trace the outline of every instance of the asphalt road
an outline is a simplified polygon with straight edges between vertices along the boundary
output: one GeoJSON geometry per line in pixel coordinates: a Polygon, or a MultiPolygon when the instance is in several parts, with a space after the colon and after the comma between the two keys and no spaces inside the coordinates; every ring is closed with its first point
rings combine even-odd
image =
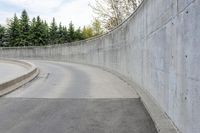
{"type": "Polygon", "coordinates": [[[37,79],[0,99],[0,132],[5,133],[156,133],[156,130],[152,120],[141,102],[135,90],[126,83],[113,75],[100,69],[83,65],[57,62],[37,61],[30,61],[40,68],[40,73],[37,79]]]}

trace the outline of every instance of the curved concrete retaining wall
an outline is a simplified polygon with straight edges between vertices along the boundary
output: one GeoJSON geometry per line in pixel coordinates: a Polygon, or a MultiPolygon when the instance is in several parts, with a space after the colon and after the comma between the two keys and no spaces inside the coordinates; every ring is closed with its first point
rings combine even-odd
{"type": "Polygon", "coordinates": [[[8,63],[14,63],[19,65],[23,65],[22,66],[27,68],[28,70],[25,74],[21,75],[18,77],[10,80],[6,82],[1,83],[0,86],[0,96],[2,96],[15,90],[21,86],[25,84],[33,79],[39,74],[39,70],[38,69],[34,64],[24,61],[15,60],[11,59],[0,59],[2,61],[8,63]]]}
{"type": "Polygon", "coordinates": [[[100,37],[85,41],[69,44],[72,46],[61,45],[42,47],[16,48],[1,48],[0,53],[0,57],[10,57],[27,58],[42,59],[66,61],[70,61],[89,64],[110,69],[123,75],[131,81],[137,84],[143,89],[150,94],[172,120],[179,129],[184,133],[200,133],[200,117],[199,113],[200,107],[200,51],[200,0],[145,0],[138,9],[128,20],[112,31],[100,37]]]}

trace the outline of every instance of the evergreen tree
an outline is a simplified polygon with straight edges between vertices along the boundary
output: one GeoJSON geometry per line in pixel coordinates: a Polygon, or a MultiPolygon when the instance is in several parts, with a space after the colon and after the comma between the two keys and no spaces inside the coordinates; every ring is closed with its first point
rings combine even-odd
{"type": "Polygon", "coordinates": [[[45,37],[46,39],[45,28],[44,23],[42,21],[38,15],[36,23],[37,31],[36,30],[37,44],[38,46],[45,45],[46,44],[45,37]]]}
{"type": "Polygon", "coordinates": [[[13,20],[12,19],[8,25],[8,35],[9,37],[8,42],[8,46],[12,47],[13,46],[21,46],[19,45],[20,43],[20,26],[18,17],[17,17],[15,13],[13,20]]]}
{"type": "Polygon", "coordinates": [[[23,10],[21,15],[20,24],[20,46],[28,46],[29,44],[30,37],[29,39],[30,30],[29,19],[27,12],[26,11],[26,10],[23,10]]]}
{"type": "Polygon", "coordinates": [[[36,34],[37,28],[36,19],[35,16],[32,20],[31,26],[30,29],[30,45],[35,46],[37,43],[37,38],[36,34]]]}
{"type": "Polygon", "coordinates": [[[81,28],[75,29],[74,25],[71,21],[69,24],[69,28],[68,29],[60,23],[58,28],[56,24],[55,18],[53,18],[53,20],[49,28],[47,22],[42,20],[39,16],[37,18],[33,18],[31,22],[29,22],[29,20],[28,13],[24,9],[21,14],[21,18],[19,20],[15,13],[14,18],[10,20],[8,24],[8,28],[6,28],[0,25],[0,46],[8,46],[12,47],[17,46],[39,46],[58,43],[63,43],[77,41],[91,37],[99,31],[99,24],[95,22],[95,26],[92,27],[84,27],[82,31],[81,28]],[[93,31],[93,27],[97,28],[93,31]]]}
{"type": "Polygon", "coordinates": [[[49,27],[46,21],[43,22],[43,26],[44,30],[43,28],[44,32],[44,40],[45,44],[43,45],[48,45],[49,41],[49,27]]]}
{"type": "Polygon", "coordinates": [[[72,22],[70,22],[68,31],[69,37],[69,42],[71,42],[75,40],[75,31],[74,26],[72,22]]]}
{"type": "Polygon", "coordinates": [[[47,23],[42,21],[40,17],[38,15],[37,19],[33,18],[31,26],[30,34],[31,38],[32,45],[37,46],[47,45],[48,43],[48,27],[47,23]]]}
{"type": "Polygon", "coordinates": [[[4,48],[5,47],[8,47],[9,45],[9,41],[10,37],[7,29],[5,27],[5,31],[2,39],[3,43],[4,48]]]}
{"type": "Polygon", "coordinates": [[[64,29],[61,23],[59,24],[58,33],[58,43],[64,43],[64,29]]]}
{"type": "Polygon", "coordinates": [[[75,41],[83,40],[84,38],[82,32],[80,28],[78,28],[75,32],[75,41]]]}
{"type": "Polygon", "coordinates": [[[68,31],[66,27],[63,27],[63,33],[64,39],[64,43],[69,42],[69,36],[68,31]]]}
{"type": "Polygon", "coordinates": [[[4,27],[0,25],[0,47],[4,46],[4,39],[3,41],[5,33],[5,28],[4,27]]]}
{"type": "Polygon", "coordinates": [[[58,30],[55,20],[55,19],[54,17],[50,27],[50,44],[54,44],[57,43],[57,30],[58,30]]]}

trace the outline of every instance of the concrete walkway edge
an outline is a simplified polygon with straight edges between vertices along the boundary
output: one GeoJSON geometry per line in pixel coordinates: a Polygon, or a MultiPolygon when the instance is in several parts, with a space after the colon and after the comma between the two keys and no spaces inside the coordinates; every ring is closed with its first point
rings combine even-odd
{"type": "Polygon", "coordinates": [[[33,64],[29,62],[21,60],[8,59],[0,58],[0,60],[4,62],[18,64],[18,65],[22,65],[24,67],[28,68],[28,70],[25,74],[21,75],[18,77],[5,82],[0,84],[0,97],[5,95],[13,91],[27,83],[35,78],[39,73],[39,69],[33,64]]]}

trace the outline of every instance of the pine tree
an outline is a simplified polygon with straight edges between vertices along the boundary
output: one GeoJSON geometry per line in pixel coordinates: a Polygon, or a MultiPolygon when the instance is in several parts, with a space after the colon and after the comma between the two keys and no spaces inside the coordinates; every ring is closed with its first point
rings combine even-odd
{"type": "Polygon", "coordinates": [[[4,46],[4,39],[3,41],[5,34],[5,27],[4,27],[0,25],[0,47],[4,46]]]}
{"type": "Polygon", "coordinates": [[[47,45],[48,43],[48,26],[46,22],[43,22],[39,16],[37,16],[37,19],[33,18],[31,26],[30,34],[31,38],[32,45],[37,46],[47,45]]]}
{"type": "Polygon", "coordinates": [[[58,43],[64,43],[64,32],[62,24],[60,22],[58,30],[58,43]]]}
{"type": "Polygon", "coordinates": [[[69,37],[69,42],[71,42],[75,40],[75,31],[74,26],[72,22],[70,22],[68,31],[69,37]]]}
{"type": "Polygon", "coordinates": [[[32,20],[31,26],[30,29],[30,36],[29,34],[30,38],[30,45],[35,46],[37,43],[37,38],[36,33],[37,29],[36,24],[36,19],[35,16],[32,20]]]}
{"type": "Polygon", "coordinates": [[[12,47],[15,46],[21,46],[19,45],[20,43],[20,26],[18,17],[15,15],[17,14],[15,14],[13,19],[9,21],[11,22],[8,24],[8,32],[7,30],[9,38],[8,39],[8,46],[12,47]]]}
{"type": "Polygon", "coordinates": [[[54,44],[57,43],[57,30],[58,30],[55,20],[55,19],[54,17],[50,27],[50,44],[54,44]]]}
{"type": "Polygon", "coordinates": [[[83,36],[82,32],[80,28],[78,28],[75,32],[75,41],[83,40],[84,39],[83,36]]]}
{"type": "MultiPolygon", "coordinates": [[[[58,43],[63,43],[76,41],[86,39],[93,36],[94,32],[92,28],[90,27],[84,27],[82,31],[81,28],[75,29],[74,25],[71,21],[69,24],[69,28],[68,29],[60,23],[58,28],[56,24],[55,18],[53,18],[53,20],[49,28],[47,22],[42,20],[39,16],[37,18],[33,18],[29,23],[29,19],[28,14],[24,9],[21,14],[21,18],[19,20],[15,13],[14,18],[10,20],[8,24],[8,28],[6,28],[0,25],[0,46],[8,46],[12,47],[19,46],[39,46],[58,43]]],[[[98,28],[98,24],[96,27],[98,28]]]]}
{"type": "Polygon", "coordinates": [[[23,10],[21,15],[20,24],[20,46],[28,46],[29,44],[30,37],[29,39],[30,30],[29,19],[27,12],[26,11],[26,10],[23,10]]]}
{"type": "Polygon", "coordinates": [[[38,15],[36,22],[36,26],[37,28],[36,33],[37,41],[37,45],[40,46],[45,44],[44,37],[45,39],[45,36],[44,29],[45,31],[44,26],[39,16],[38,15]]]}
{"type": "Polygon", "coordinates": [[[5,28],[5,30],[3,38],[2,37],[3,45],[4,47],[8,47],[9,45],[9,41],[10,37],[8,31],[9,30],[5,28]]]}
{"type": "Polygon", "coordinates": [[[66,27],[63,27],[63,33],[64,39],[64,43],[69,42],[69,36],[68,31],[66,27]]]}
{"type": "Polygon", "coordinates": [[[44,40],[45,44],[43,45],[48,45],[49,41],[49,27],[46,21],[43,22],[43,26],[44,30],[43,28],[44,32],[44,40]]]}

